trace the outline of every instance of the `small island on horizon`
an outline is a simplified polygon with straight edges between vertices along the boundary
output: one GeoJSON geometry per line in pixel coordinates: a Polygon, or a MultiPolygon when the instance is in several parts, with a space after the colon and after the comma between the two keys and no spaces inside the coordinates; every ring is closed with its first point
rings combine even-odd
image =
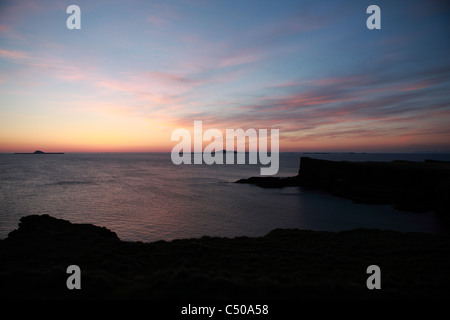
{"type": "Polygon", "coordinates": [[[32,153],[13,153],[16,154],[65,154],[62,152],[50,152],[50,153],[39,150],[37,150],[32,153]]]}

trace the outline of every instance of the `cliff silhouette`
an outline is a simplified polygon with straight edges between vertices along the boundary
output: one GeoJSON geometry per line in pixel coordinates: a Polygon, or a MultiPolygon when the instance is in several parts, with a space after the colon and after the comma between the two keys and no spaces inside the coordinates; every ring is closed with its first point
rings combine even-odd
{"type": "Polygon", "coordinates": [[[350,199],[358,203],[377,204],[389,204],[400,210],[415,212],[421,212],[434,211],[448,218],[450,211],[450,162],[443,161],[427,160],[423,162],[402,161],[382,162],[356,162],[321,160],[308,157],[301,157],[298,175],[293,177],[253,177],[236,181],[238,183],[248,183],[267,188],[279,188],[296,186],[309,189],[324,191],[334,195],[350,199]]]}

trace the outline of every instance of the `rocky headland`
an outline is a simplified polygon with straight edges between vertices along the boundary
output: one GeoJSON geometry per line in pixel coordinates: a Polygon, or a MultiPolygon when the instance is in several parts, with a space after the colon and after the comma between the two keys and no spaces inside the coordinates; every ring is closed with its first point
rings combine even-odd
{"type": "Polygon", "coordinates": [[[436,211],[448,219],[450,212],[450,162],[429,160],[422,162],[403,161],[381,162],[356,162],[321,160],[308,157],[301,157],[298,175],[293,177],[253,177],[236,181],[236,183],[248,183],[267,188],[279,188],[293,186],[324,191],[336,196],[347,198],[359,203],[376,204],[389,204],[400,210],[418,212],[436,211]]]}

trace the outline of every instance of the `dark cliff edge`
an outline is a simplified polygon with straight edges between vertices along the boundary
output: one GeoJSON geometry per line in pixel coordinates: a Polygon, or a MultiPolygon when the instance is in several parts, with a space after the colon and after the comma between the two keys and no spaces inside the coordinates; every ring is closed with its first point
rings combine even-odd
{"type": "Polygon", "coordinates": [[[450,212],[450,162],[429,160],[422,162],[401,161],[383,162],[354,162],[321,160],[303,156],[300,160],[300,168],[297,176],[284,178],[272,177],[253,177],[236,181],[236,183],[248,183],[267,188],[279,188],[293,186],[324,191],[337,196],[348,198],[358,203],[377,204],[389,204],[400,210],[416,212],[434,211],[448,216],[450,212]]]}
{"type": "Polygon", "coordinates": [[[285,300],[314,299],[449,299],[450,242],[447,234],[403,233],[399,232],[363,229],[341,232],[320,232],[291,229],[277,229],[262,237],[251,238],[247,237],[227,238],[208,237],[148,243],[121,241],[114,232],[107,229],[85,224],[75,224],[46,215],[40,216],[33,215],[22,218],[18,229],[10,233],[7,239],[0,240],[0,298],[4,299],[121,299],[184,300],[188,303],[200,299],[214,300],[279,299],[285,300]],[[78,265],[81,270],[81,290],[69,290],[66,286],[67,275],[66,270],[69,265],[78,265]],[[371,265],[378,265],[381,270],[381,290],[369,290],[366,285],[368,276],[367,267],[371,265]]]}

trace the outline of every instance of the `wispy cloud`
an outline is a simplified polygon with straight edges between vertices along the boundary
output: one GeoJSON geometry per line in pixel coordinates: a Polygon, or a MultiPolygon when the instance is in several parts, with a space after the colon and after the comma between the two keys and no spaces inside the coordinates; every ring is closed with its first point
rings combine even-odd
{"type": "Polygon", "coordinates": [[[308,139],[328,139],[375,136],[380,137],[391,137],[418,136],[427,131],[449,135],[450,131],[444,124],[439,122],[441,116],[447,117],[450,113],[450,103],[434,102],[434,98],[445,97],[445,93],[441,87],[443,79],[448,75],[448,71],[434,69],[411,73],[409,76],[400,76],[382,80],[384,72],[364,74],[358,74],[283,83],[267,88],[274,96],[266,95],[249,104],[236,106],[232,111],[203,114],[185,115],[185,125],[197,118],[205,119],[216,126],[225,127],[238,123],[246,126],[264,128],[279,128],[282,139],[293,142],[308,139]],[[417,128],[417,123],[421,123],[421,129],[417,128]]]}
{"type": "Polygon", "coordinates": [[[35,56],[28,52],[21,51],[0,49],[0,57],[5,59],[11,63],[25,67],[21,72],[16,73],[16,75],[20,76],[23,81],[32,74],[36,75],[45,75],[44,78],[53,77],[54,79],[58,79],[70,81],[87,81],[92,78],[92,73],[89,72],[91,68],[84,65],[84,69],[72,62],[60,58],[35,56]]]}
{"type": "Polygon", "coordinates": [[[28,53],[20,51],[10,50],[0,49],[0,56],[9,60],[17,61],[18,60],[23,61],[27,60],[28,62],[30,59],[28,53]]]}
{"type": "Polygon", "coordinates": [[[161,30],[165,30],[172,24],[178,20],[176,19],[180,19],[181,15],[175,8],[169,5],[160,4],[156,3],[152,3],[147,16],[146,21],[148,23],[153,27],[161,30]]]}
{"type": "MultiPolygon", "coordinates": [[[[203,120],[205,127],[225,128],[279,128],[283,145],[291,148],[337,145],[346,148],[353,143],[362,146],[365,142],[378,146],[408,143],[417,146],[433,142],[433,137],[443,146],[446,137],[450,141],[448,129],[449,112],[450,65],[447,21],[448,7],[441,1],[413,1],[407,10],[393,2],[384,1],[383,30],[371,32],[365,28],[365,7],[353,1],[336,2],[254,1],[238,4],[227,1],[187,1],[153,2],[134,0],[131,5],[118,1],[82,2],[82,30],[70,31],[65,26],[65,4],[59,1],[38,2],[26,0],[16,1],[8,0],[1,3],[0,18],[0,91],[6,94],[0,111],[23,110],[31,115],[45,111],[52,116],[64,114],[63,122],[72,123],[71,129],[79,125],[70,116],[70,111],[93,125],[97,121],[109,125],[108,119],[114,119],[113,123],[143,124],[157,128],[191,127],[194,120],[203,120]],[[418,20],[411,19],[405,10],[418,20]]],[[[19,130],[22,119],[12,129],[11,137],[19,130]]],[[[113,136],[118,134],[117,129],[108,129],[113,136]]]]}

